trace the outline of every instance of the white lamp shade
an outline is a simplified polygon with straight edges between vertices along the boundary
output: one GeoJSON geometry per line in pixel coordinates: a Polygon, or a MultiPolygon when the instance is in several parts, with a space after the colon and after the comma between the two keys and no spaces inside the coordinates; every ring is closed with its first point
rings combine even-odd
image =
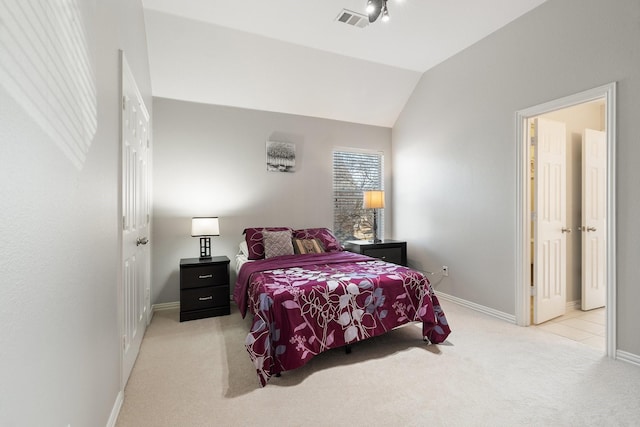
{"type": "Polygon", "coordinates": [[[373,190],[369,191],[363,191],[363,207],[367,209],[373,209],[384,208],[384,191],[380,190],[373,190]]]}
{"type": "Polygon", "coordinates": [[[192,223],[191,236],[219,236],[219,224],[218,217],[192,217],[192,223]]]}

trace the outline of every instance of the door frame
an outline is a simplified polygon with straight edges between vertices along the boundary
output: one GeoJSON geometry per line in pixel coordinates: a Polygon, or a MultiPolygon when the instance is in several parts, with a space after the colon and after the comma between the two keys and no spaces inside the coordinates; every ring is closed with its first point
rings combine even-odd
{"type": "Polygon", "coordinates": [[[599,99],[605,99],[605,125],[607,149],[607,161],[606,234],[607,238],[606,249],[606,283],[607,289],[606,312],[606,353],[608,357],[616,359],[616,206],[615,200],[616,154],[616,81],[608,84],[521,110],[516,112],[516,262],[515,274],[516,323],[521,326],[529,326],[531,305],[530,298],[530,265],[531,253],[530,244],[531,238],[530,215],[530,152],[526,124],[530,118],[554,111],[570,107],[599,99]]]}

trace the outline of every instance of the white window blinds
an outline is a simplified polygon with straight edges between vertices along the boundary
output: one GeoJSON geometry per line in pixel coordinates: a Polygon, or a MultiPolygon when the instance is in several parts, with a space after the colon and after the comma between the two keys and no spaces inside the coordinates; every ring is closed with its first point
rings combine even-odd
{"type": "MultiPolygon", "coordinates": [[[[376,152],[364,152],[334,151],[333,156],[334,221],[334,232],[337,238],[342,242],[349,240],[373,239],[373,210],[363,208],[363,191],[370,190],[384,190],[383,167],[383,154],[376,152]]],[[[378,237],[383,239],[384,221],[384,210],[379,210],[378,215],[379,230],[378,237]]]]}

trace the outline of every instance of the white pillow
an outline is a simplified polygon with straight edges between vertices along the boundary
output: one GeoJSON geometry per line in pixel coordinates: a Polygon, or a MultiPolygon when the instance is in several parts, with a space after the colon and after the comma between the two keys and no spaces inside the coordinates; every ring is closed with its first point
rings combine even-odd
{"type": "Polygon", "coordinates": [[[263,233],[263,242],[265,250],[265,259],[285,255],[293,255],[294,253],[292,242],[292,235],[290,230],[280,231],[265,231],[263,233]]]}
{"type": "Polygon", "coordinates": [[[249,253],[248,248],[248,246],[245,240],[243,240],[239,245],[240,252],[248,258],[249,253]]]}

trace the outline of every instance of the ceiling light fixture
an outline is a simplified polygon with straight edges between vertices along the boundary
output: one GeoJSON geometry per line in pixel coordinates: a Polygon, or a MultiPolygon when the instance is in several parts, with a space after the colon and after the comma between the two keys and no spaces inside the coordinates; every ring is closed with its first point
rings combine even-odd
{"type": "Polygon", "coordinates": [[[389,15],[387,5],[387,0],[367,0],[366,12],[367,12],[369,18],[369,22],[372,23],[374,22],[382,15],[381,21],[386,22],[389,20],[389,15]]]}
{"type": "Polygon", "coordinates": [[[367,14],[371,14],[375,11],[375,7],[372,0],[368,0],[367,3],[366,10],[367,14]]]}
{"type": "Polygon", "coordinates": [[[382,16],[381,20],[384,22],[390,21],[389,20],[389,15],[386,3],[386,1],[385,0],[384,5],[382,11],[382,16]]]}

